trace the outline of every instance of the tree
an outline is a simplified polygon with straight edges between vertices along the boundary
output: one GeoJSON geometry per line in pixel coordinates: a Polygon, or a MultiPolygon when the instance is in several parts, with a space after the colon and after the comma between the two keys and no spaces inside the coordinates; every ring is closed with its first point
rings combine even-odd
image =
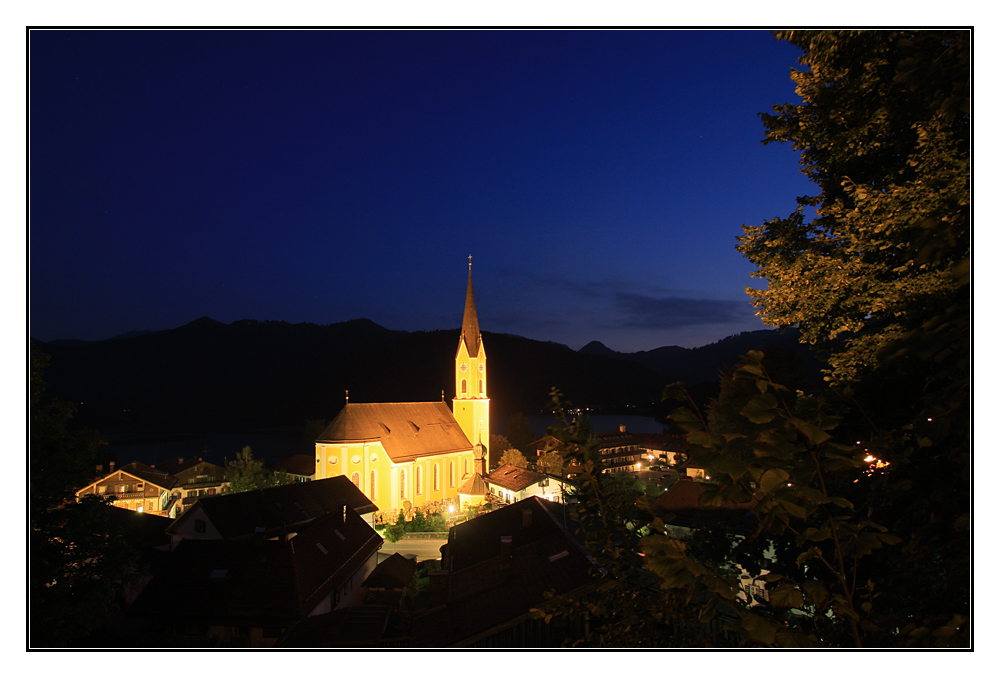
{"type": "Polygon", "coordinates": [[[502,456],[505,451],[512,447],[505,436],[494,434],[490,434],[490,440],[489,455],[491,458],[488,465],[489,470],[495,470],[499,465],[498,459],[502,456]]]}
{"type": "Polygon", "coordinates": [[[505,428],[505,436],[510,442],[511,446],[525,452],[525,448],[538,439],[528,419],[522,413],[518,412],[510,417],[505,428]]]}
{"type": "Polygon", "coordinates": [[[525,469],[527,469],[528,465],[527,459],[525,457],[520,451],[514,448],[509,448],[503,452],[500,461],[500,466],[506,465],[510,465],[525,469]]]}
{"type": "Polygon", "coordinates": [[[830,360],[830,380],[847,384],[878,367],[892,343],[917,330],[938,333],[941,344],[932,356],[967,345],[970,244],[969,221],[969,35],[967,31],[785,31],[776,36],[803,49],[802,68],[791,73],[803,103],[774,106],[774,114],[761,114],[766,130],[765,143],[790,142],[801,155],[802,171],[819,187],[818,195],[798,198],[799,207],[788,218],[775,218],[759,226],[745,226],[737,248],[758,267],[754,275],[767,281],[767,289],[747,289],[764,322],[779,327],[798,327],[809,343],[839,342],[830,360]],[[808,219],[807,208],[815,208],[815,217],[808,219]]]}
{"type": "Polygon", "coordinates": [[[236,493],[288,484],[294,481],[285,471],[273,472],[266,469],[263,461],[255,458],[250,447],[246,445],[236,458],[228,463],[226,469],[226,478],[229,484],[228,493],[236,493]]]}
{"type": "Polygon", "coordinates": [[[764,321],[780,327],[797,326],[809,342],[829,344],[829,380],[852,407],[841,427],[846,442],[859,442],[874,457],[888,463],[889,472],[872,477],[865,505],[891,531],[906,538],[901,549],[875,552],[869,558],[879,568],[881,605],[897,610],[896,620],[918,643],[933,640],[932,633],[969,614],[970,418],[969,33],[960,31],[791,31],[777,36],[803,49],[805,69],[791,73],[803,104],[775,106],[774,115],[762,115],[768,142],[790,142],[800,154],[803,171],[818,185],[818,195],[798,199],[799,208],[786,219],[774,219],[759,227],[745,227],[738,249],[759,267],[755,275],[768,281],[767,290],[748,290],[764,321]],[[815,218],[807,218],[807,208],[815,208],[815,218]]]}
{"type": "Polygon", "coordinates": [[[121,605],[126,586],[136,579],[138,554],[111,519],[110,508],[106,499],[92,496],[76,503],[74,492],[92,479],[96,463],[104,461],[103,443],[93,431],[70,431],[73,406],[49,396],[43,377],[49,358],[33,347],[31,353],[30,415],[29,572],[30,645],[35,648],[69,646],[95,629],[121,605]]]}
{"type": "Polygon", "coordinates": [[[553,450],[543,454],[538,461],[538,466],[540,471],[549,474],[557,476],[561,474],[563,466],[563,456],[558,452],[553,450]]]}

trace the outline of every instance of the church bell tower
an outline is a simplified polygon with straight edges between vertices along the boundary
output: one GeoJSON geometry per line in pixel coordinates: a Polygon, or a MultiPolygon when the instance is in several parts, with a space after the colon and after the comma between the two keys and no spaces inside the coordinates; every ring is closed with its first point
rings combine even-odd
{"type": "Polygon", "coordinates": [[[462,328],[458,349],[455,361],[456,396],[453,402],[453,411],[455,418],[474,447],[481,444],[483,448],[484,460],[488,466],[490,427],[486,356],[479,327],[474,297],[471,273],[471,256],[470,254],[468,281],[462,328]]]}

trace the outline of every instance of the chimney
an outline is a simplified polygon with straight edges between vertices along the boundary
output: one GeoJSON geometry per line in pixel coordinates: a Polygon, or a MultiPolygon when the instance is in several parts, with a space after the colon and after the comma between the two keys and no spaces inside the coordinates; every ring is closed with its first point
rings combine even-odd
{"type": "Polygon", "coordinates": [[[96,467],[96,471],[97,475],[101,475],[103,472],[103,464],[97,464],[96,467]]]}
{"type": "Polygon", "coordinates": [[[114,472],[115,468],[115,463],[114,461],[110,461],[109,468],[109,472],[114,472]]]}
{"type": "Polygon", "coordinates": [[[501,536],[500,540],[501,544],[501,569],[508,569],[510,566],[512,540],[512,536],[501,536]]]}
{"type": "Polygon", "coordinates": [[[622,433],[626,433],[626,426],[627,425],[623,424],[621,425],[620,426],[620,432],[622,433]]]}

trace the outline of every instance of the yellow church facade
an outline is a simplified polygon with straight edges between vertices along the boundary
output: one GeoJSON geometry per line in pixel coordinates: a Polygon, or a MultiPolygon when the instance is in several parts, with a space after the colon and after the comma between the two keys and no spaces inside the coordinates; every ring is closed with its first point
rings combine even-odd
{"type": "Polygon", "coordinates": [[[462,330],[455,360],[456,397],[451,411],[444,402],[348,403],[316,441],[316,479],[345,475],[376,505],[387,519],[411,508],[438,507],[445,503],[458,507],[483,501],[489,440],[489,401],[487,394],[486,356],[478,324],[472,284],[470,266],[462,330]]]}

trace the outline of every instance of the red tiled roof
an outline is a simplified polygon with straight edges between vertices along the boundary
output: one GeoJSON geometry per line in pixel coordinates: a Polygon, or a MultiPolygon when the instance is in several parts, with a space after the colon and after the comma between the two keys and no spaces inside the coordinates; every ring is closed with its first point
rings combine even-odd
{"type": "Polygon", "coordinates": [[[520,491],[544,478],[545,474],[540,473],[521,468],[511,465],[503,465],[488,475],[485,479],[486,483],[498,486],[511,491],[520,491]]]}
{"type": "Polygon", "coordinates": [[[724,501],[722,505],[717,507],[703,506],[699,503],[705,489],[702,483],[686,478],[681,478],[655,500],[651,507],[654,511],[669,512],[696,509],[724,508],[729,509],[749,510],[758,503],[756,499],[747,502],[739,503],[724,501]]]}
{"type": "Polygon", "coordinates": [[[453,452],[472,451],[472,445],[455,419],[451,410],[442,402],[425,402],[421,403],[348,403],[317,440],[317,442],[341,443],[379,440],[392,461],[399,463],[424,456],[453,452]]]}

